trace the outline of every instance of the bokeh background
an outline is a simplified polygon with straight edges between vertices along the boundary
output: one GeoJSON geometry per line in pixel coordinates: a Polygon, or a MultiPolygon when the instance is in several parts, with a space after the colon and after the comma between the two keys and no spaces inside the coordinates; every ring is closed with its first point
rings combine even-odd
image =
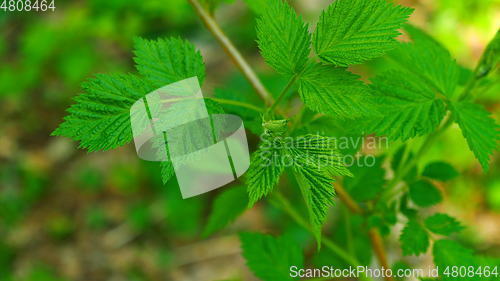
{"type": "MultiPolygon", "coordinates": [[[[172,280],[176,281],[255,280],[244,264],[236,232],[246,230],[274,233],[289,232],[300,240],[311,240],[310,236],[294,224],[283,219],[283,214],[263,203],[249,210],[227,229],[207,238],[201,235],[214,198],[227,187],[192,199],[182,200],[175,179],[164,186],[161,182],[158,164],[139,160],[132,145],[106,152],[88,153],[78,149],[74,140],[49,136],[61,121],[74,96],[80,92],[79,84],[96,73],[125,72],[134,71],[132,50],[133,38],[139,36],[151,39],[168,36],[179,36],[189,39],[202,51],[207,67],[207,81],[203,92],[209,95],[217,88],[223,87],[235,95],[248,94],[252,91],[185,0],[56,0],[56,12],[0,12],[0,281],[111,280],[172,280]]],[[[450,183],[440,186],[445,196],[445,203],[439,205],[438,209],[455,216],[468,227],[459,239],[483,254],[500,256],[500,182],[497,154],[489,172],[484,174],[468,148],[457,127],[451,127],[427,155],[425,161],[447,159],[462,175],[450,183]]],[[[397,2],[417,8],[410,21],[428,32],[449,49],[465,68],[473,68],[484,48],[500,26],[500,0],[403,0],[397,2]]],[[[254,25],[256,16],[242,0],[222,4],[215,14],[218,22],[259,73],[270,90],[276,92],[286,83],[265,66],[258,53],[254,25]]],[[[323,8],[330,3],[326,0],[296,0],[291,2],[307,21],[313,23],[323,8]]],[[[477,100],[499,117],[500,86],[493,84],[483,91],[477,100]]],[[[389,256],[398,255],[397,231],[393,232],[392,244],[388,244],[389,256]]],[[[354,70],[368,77],[372,74],[370,64],[354,70]]],[[[430,256],[412,260],[417,266],[432,263],[430,256]]],[[[339,236],[333,223],[329,230],[333,237],[339,236]]],[[[331,213],[343,213],[341,203],[331,213]]],[[[257,136],[250,136],[252,143],[256,142],[257,136]]],[[[314,248],[307,254],[314,255],[314,248]]]]}

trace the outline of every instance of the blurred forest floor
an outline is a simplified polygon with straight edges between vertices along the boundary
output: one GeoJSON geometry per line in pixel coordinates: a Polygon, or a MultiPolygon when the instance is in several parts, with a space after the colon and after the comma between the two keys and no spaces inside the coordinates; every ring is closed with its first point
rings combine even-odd
{"type": "MultiPolygon", "coordinates": [[[[215,87],[227,86],[236,91],[252,91],[211,36],[202,26],[185,0],[78,1],[62,1],[56,1],[56,12],[0,13],[0,281],[111,280],[165,280],[184,281],[255,280],[247,270],[242,259],[236,234],[238,230],[259,230],[273,233],[288,228],[307,238],[306,233],[295,226],[283,225],[275,209],[259,205],[249,210],[228,229],[210,238],[201,237],[201,233],[215,195],[218,191],[183,201],[176,183],[172,181],[166,186],[162,186],[158,164],[139,160],[132,145],[108,152],[88,153],[77,149],[76,143],[68,139],[49,136],[61,121],[65,110],[79,91],[81,82],[96,73],[133,71],[132,46],[135,35],[150,38],[169,36],[184,36],[201,49],[207,65],[207,81],[204,93],[210,95],[215,87]]],[[[447,199],[440,207],[460,219],[469,227],[464,234],[468,243],[482,253],[500,256],[500,180],[497,154],[488,174],[483,174],[456,128],[452,128],[428,155],[426,160],[447,159],[463,174],[458,180],[441,187],[447,199]]],[[[486,45],[500,25],[500,0],[405,0],[400,3],[417,8],[410,21],[425,29],[447,47],[463,66],[472,68],[486,45]]],[[[254,28],[255,16],[241,1],[231,4],[224,4],[215,14],[223,28],[257,69],[271,90],[280,89],[285,81],[276,78],[263,63],[257,51],[254,28]]],[[[308,21],[312,22],[329,2],[325,0],[298,0],[293,3],[308,21]]],[[[498,85],[478,98],[498,119],[500,106],[498,85]]],[[[370,66],[354,70],[369,77],[370,66]]],[[[255,146],[257,136],[250,138],[255,146]]],[[[390,235],[397,238],[398,231],[390,235]]]]}

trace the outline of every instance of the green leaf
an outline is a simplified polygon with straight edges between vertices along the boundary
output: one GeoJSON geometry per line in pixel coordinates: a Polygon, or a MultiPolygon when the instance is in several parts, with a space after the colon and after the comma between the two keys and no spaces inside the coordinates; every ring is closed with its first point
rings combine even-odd
{"type": "Polygon", "coordinates": [[[304,134],[308,133],[311,134],[317,134],[330,137],[337,140],[337,148],[344,156],[348,155],[354,157],[356,153],[360,150],[365,137],[352,131],[350,127],[352,123],[352,120],[346,119],[340,119],[325,115],[326,116],[319,116],[314,112],[306,108],[303,115],[303,124],[308,124],[305,126],[301,126],[301,128],[296,128],[295,132],[304,134]]]}
{"type": "Polygon", "coordinates": [[[343,158],[336,148],[336,139],[313,134],[308,134],[308,135],[296,137],[292,140],[288,140],[285,144],[287,151],[292,158],[294,165],[303,168],[307,166],[320,171],[329,177],[340,176],[352,176],[352,174],[345,166],[343,162],[343,158]]]}
{"type": "Polygon", "coordinates": [[[369,87],[359,80],[359,76],[349,72],[342,68],[337,68],[330,66],[318,64],[312,64],[306,68],[299,81],[299,92],[302,99],[307,107],[314,111],[335,117],[352,119],[376,115],[377,113],[375,105],[374,97],[369,87]]]}
{"type": "Polygon", "coordinates": [[[287,236],[277,237],[255,233],[242,233],[240,236],[242,250],[248,266],[256,276],[264,281],[277,281],[296,280],[290,276],[290,266],[296,266],[301,269],[304,263],[301,249],[296,242],[288,238],[287,236]]]}
{"type": "Polygon", "coordinates": [[[417,76],[409,72],[399,71],[392,70],[384,73],[372,79],[372,88],[378,102],[379,111],[383,113],[382,118],[361,119],[358,126],[367,134],[374,133],[381,135],[385,135],[393,140],[401,139],[405,140],[430,133],[439,125],[446,112],[446,107],[444,102],[438,97],[434,91],[430,88],[417,76]]]}
{"type": "Polygon", "coordinates": [[[425,180],[421,180],[416,182],[409,184],[409,194],[412,201],[417,205],[421,207],[428,207],[436,204],[441,202],[442,198],[441,193],[433,184],[425,180]]]}
{"type": "MultiPolygon", "coordinates": [[[[195,106],[194,110],[196,110],[196,107],[193,103],[178,103],[170,106],[168,112],[164,112],[163,114],[166,118],[165,122],[170,122],[176,119],[182,119],[187,108],[191,106],[195,106]]],[[[167,184],[168,181],[175,175],[175,171],[172,163],[169,158],[168,161],[164,161],[160,162],[160,171],[162,179],[163,184],[167,184]]],[[[210,115],[215,114],[224,114],[224,111],[220,104],[210,99],[204,99],[205,105],[207,110],[210,115]]],[[[157,151],[162,152],[166,152],[168,158],[169,156],[169,147],[166,141],[165,136],[167,136],[167,132],[164,132],[165,135],[158,135],[154,139],[153,145],[158,146],[164,146],[164,149],[157,151]]],[[[195,133],[193,137],[186,137],[185,146],[186,150],[192,149],[196,149],[200,146],[195,142],[200,141],[195,133]]],[[[182,164],[184,160],[183,158],[176,159],[176,164],[182,164]]],[[[189,133],[193,133],[193,131],[189,131],[189,133]]]]}
{"type": "Polygon", "coordinates": [[[443,272],[448,265],[451,271],[451,266],[458,266],[462,265],[467,267],[477,265],[477,263],[472,250],[463,247],[455,241],[447,240],[439,240],[435,242],[433,249],[434,263],[435,261],[436,266],[440,267],[440,275],[443,280],[455,280],[450,276],[448,277],[443,274],[443,272]]]}
{"type": "Polygon", "coordinates": [[[455,232],[460,232],[463,228],[459,222],[454,218],[442,213],[437,213],[425,219],[425,226],[431,231],[437,234],[445,235],[449,235],[455,232]]]}
{"type": "Polygon", "coordinates": [[[140,74],[147,78],[156,87],[161,87],[167,84],[173,83],[196,75],[201,85],[205,77],[205,66],[201,55],[190,42],[177,38],[170,38],[154,40],[149,40],[137,38],[134,43],[135,51],[134,49],[136,67],[140,74]]]}
{"type": "Polygon", "coordinates": [[[160,171],[163,184],[167,184],[167,183],[175,174],[174,168],[173,167],[172,162],[168,161],[163,161],[161,162],[160,163],[160,171]]]}
{"type": "Polygon", "coordinates": [[[315,169],[303,168],[296,166],[294,170],[294,173],[305,201],[308,210],[309,216],[314,232],[315,237],[317,241],[318,247],[320,247],[321,241],[321,228],[326,218],[328,209],[333,203],[333,198],[335,194],[333,186],[333,179],[323,174],[319,171],[315,169]]]}
{"type": "Polygon", "coordinates": [[[292,143],[287,144],[289,156],[293,162],[293,170],[308,209],[310,221],[315,231],[315,235],[319,247],[321,239],[321,228],[326,218],[329,207],[333,204],[333,198],[335,194],[333,186],[333,176],[346,175],[351,175],[349,171],[344,167],[341,160],[341,156],[334,148],[334,142],[328,138],[315,135],[306,135],[308,136],[299,137],[292,143]]]}
{"type": "Polygon", "coordinates": [[[465,101],[452,104],[452,111],[459,126],[460,127],[469,147],[479,161],[482,166],[484,171],[488,171],[489,167],[489,158],[497,148],[497,143],[499,139],[498,126],[493,118],[490,117],[490,113],[483,108],[482,106],[465,101]]]}
{"type": "Polygon", "coordinates": [[[269,138],[265,138],[258,151],[254,153],[246,178],[247,188],[250,199],[250,206],[262,197],[267,195],[276,185],[285,166],[291,166],[296,177],[307,207],[311,223],[315,231],[315,235],[319,246],[322,225],[326,217],[329,206],[333,204],[334,191],[332,176],[352,175],[343,165],[342,158],[335,148],[335,143],[332,139],[316,135],[309,135],[285,139],[274,136],[282,134],[281,130],[286,129],[286,123],[280,122],[284,120],[268,121],[266,127],[275,126],[274,130],[267,128],[269,138]]]}
{"type": "Polygon", "coordinates": [[[401,247],[404,255],[418,255],[426,252],[429,245],[429,238],[427,233],[423,227],[415,220],[409,220],[406,225],[402,232],[400,237],[401,247]]]}
{"type": "Polygon", "coordinates": [[[308,32],[308,27],[289,5],[284,0],[270,0],[262,15],[257,22],[257,34],[259,46],[262,55],[267,63],[279,73],[286,75],[291,75],[301,72],[307,61],[310,50],[310,35],[308,32]]]}
{"type": "MultiPolygon", "coordinates": [[[[488,266],[491,273],[496,266],[498,273],[498,266],[500,263],[500,259],[480,256],[476,254],[470,249],[464,247],[455,241],[447,240],[439,240],[434,243],[433,251],[434,263],[439,269],[439,275],[443,281],[453,281],[457,280],[457,276],[452,276],[453,267],[459,269],[462,267],[466,268],[473,267],[475,272],[481,267],[484,271],[488,266]],[[444,274],[447,267],[449,275],[444,274]]],[[[487,276],[485,274],[481,275],[474,274],[472,277],[467,276],[463,280],[477,281],[498,280],[498,276],[494,274],[490,274],[487,276]]]]}
{"type": "Polygon", "coordinates": [[[74,104],[67,110],[69,114],[64,118],[64,122],[52,133],[52,135],[69,137],[80,142],[79,148],[86,148],[89,152],[101,150],[109,150],[123,145],[129,143],[132,139],[132,133],[130,121],[130,108],[134,103],[152,90],[144,81],[136,76],[130,74],[124,75],[119,74],[109,75],[100,74],[84,83],[82,86],[84,93],[79,95],[75,98],[76,104],[74,104]]]}
{"type": "Polygon", "coordinates": [[[314,34],[314,43],[315,51],[323,62],[331,63],[338,66],[347,66],[353,64],[358,64],[371,59],[382,56],[386,52],[396,46],[396,42],[394,38],[401,34],[397,31],[406,21],[413,9],[390,3],[384,0],[336,0],[321,15],[314,34]]]}
{"type": "Polygon", "coordinates": [[[453,97],[457,85],[459,80],[460,68],[447,50],[443,46],[419,29],[410,25],[406,25],[405,28],[414,43],[402,43],[400,47],[390,53],[389,57],[391,61],[396,67],[396,69],[411,73],[420,81],[424,83],[436,93],[439,93],[449,98],[453,97]]]}
{"type": "Polygon", "coordinates": [[[442,181],[446,181],[454,178],[460,174],[455,170],[455,168],[449,164],[445,162],[440,161],[436,161],[436,162],[429,163],[424,169],[422,175],[429,178],[438,180],[442,181]]]}
{"type": "Polygon", "coordinates": [[[245,188],[241,186],[237,186],[235,187],[231,187],[226,191],[220,194],[214,201],[212,206],[212,210],[208,219],[208,221],[204,229],[203,234],[205,237],[223,228],[230,223],[235,220],[238,216],[242,214],[248,204],[248,199],[245,188]]]}
{"type": "Polygon", "coordinates": [[[274,187],[278,184],[281,173],[282,174],[284,167],[282,164],[282,157],[283,153],[281,149],[273,149],[271,142],[262,143],[260,148],[252,154],[250,166],[246,174],[246,180],[247,190],[249,197],[249,207],[253,206],[259,199],[269,194],[274,187]]]}
{"type": "MultiPolygon", "coordinates": [[[[381,190],[382,190],[384,182],[385,170],[381,166],[383,159],[381,158],[376,158],[374,166],[370,167],[366,165],[355,165],[349,168],[354,176],[350,178],[345,178],[344,181],[345,188],[347,189],[354,200],[359,201],[365,201],[374,199],[381,190]]],[[[366,163],[366,161],[362,160],[363,158],[357,161],[361,163],[366,163]]]]}

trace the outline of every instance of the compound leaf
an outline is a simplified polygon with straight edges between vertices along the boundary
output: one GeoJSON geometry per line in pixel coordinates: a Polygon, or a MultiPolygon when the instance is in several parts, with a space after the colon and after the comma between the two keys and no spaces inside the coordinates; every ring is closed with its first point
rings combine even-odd
{"type": "Polygon", "coordinates": [[[135,39],[134,45],[135,49],[134,51],[135,57],[136,67],[140,74],[149,80],[156,88],[188,78],[196,76],[201,85],[205,77],[205,66],[201,55],[190,42],[179,38],[171,38],[152,40],[148,40],[140,38],[135,39]]]}
{"type": "Polygon", "coordinates": [[[497,144],[499,137],[498,130],[498,126],[493,118],[491,118],[489,112],[479,105],[465,101],[452,104],[452,111],[459,126],[467,142],[470,149],[479,161],[485,171],[489,170],[489,158],[497,148],[497,144]]]}
{"type": "Polygon", "coordinates": [[[151,91],[151,89],[143,80],[136,76],[130,74],[124,75],[120,74],[108,75],[100,74],[84,83],[82,86],[84,93],[79,95],[75,98],[76,104],[74,104],[66,111],[70,114],[64,118],[64,122],[52,133],[52,135],[69,137],[80,142],[79,148],[86,148],[89,152],[101,150],[109,150],[123,145],[132,141],[132,131],[130,121],[130,107],[139,99],[151,91]]]}
{"type": "Polygon", "coordinates": [[[358,64],[371,59],[382,56],[385,52],[395,47],[396,43],[394,38],[401,34],[397,31],[412,13],[413,9],[390,3],[384,0],[336,0],[321,15],[313,38],[315,51],[323,62],[330,63],[339,66],[347,66],[353,64],[358,64]]]}
{"type": "Polygon", "coordinates": [[[296,266],[301,269],[304,263],[303,258],[302,251],[298,244],[286,236],[276,237],[255,233],[241,233],[240,236],[242,250],[248,266],[256,276],[264,281],[281,281],[296,280],[290,276],[290,266],[296,266]]]}
{"type": "Polygon", "coordinates": [[[285,75],[292,75],[300,72],[305,67],[310,50],[310,35],[308,32],[308,27],[289,5],[284,0],[271,0],[257,22],[257,33],[259,46],[262,55],[267,63],[279,73],[285,75]]]}

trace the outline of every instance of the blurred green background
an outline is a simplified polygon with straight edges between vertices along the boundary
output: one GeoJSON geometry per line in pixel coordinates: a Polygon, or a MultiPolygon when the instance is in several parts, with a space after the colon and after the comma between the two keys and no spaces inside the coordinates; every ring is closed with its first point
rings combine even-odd
{"type": "MultiPolygon", "coordinates": [[[[0,281],[101,280],[172,280],[176,281],[255,280],[243,264],[236,234],[238,230],[251,230],[275,233],[289,232],[300,241],[312,238],[292,223],[283,222],[281,213],[269,206],[261,204],[246,212],[228,229],[208,238],[201,236],[213,200],[224,188],[192,199],[182,200],[175,179],[165,186],[161,182],[158,164],[139,160],[132,145],[108,152],[87,153],[77,149],[77,144],[69,139],[49,136],[62,120],[66,109],[79,92],[79,84],[96,73],[133,71],[132,48],[133,37],[139,36],[151,39],[167,36],[180,36],[188,39],[200,49],[207,65],[207,80],[203,93],[211,95],[215,88],[223,87],[234,95],[251,94],[251,90],[185,0],[90,0],[70,1],[56,0],[56,12],[0,12],[0,281]]],[[[450,161],[463,175],[449,184],[440,186],[447,200],[437,208],[457,217],[469,227],[461,238],[480,252],[496,255],[500,254],[500,176],[497,155],[488,174],[484,174],[460,134],[458,127],[453,127],[440,139],[422,163],[438,159],[450,161]]],[[[410,22],[424,29],[445,45],[465,68],[473,68],[488,41],[493,37],[500,24],[500,0],[404,0],[399,3],[416,8],[410,22]]],[[[286,82],[275,76],[258,55],[254,29],[255,15],[242,0],[222,4],[215,14],[220,25],[257,70],[270,90],[277,91],[286,82]]],[[[321,0],[297,0],[291,2],[307,21],[313,23],[321,11],[331,1],[321,0]]],[[[477,99],[499,118],[500,86],[496,84],[483,91],[477,99]]],[[[354,71],[369,76],[372,72],[368,64],[354,71]]],[[[419,261],[421,265],[433,262],[429,257],[419,261]]],[[[396,242],[398,232],[390,235],[396,242]]],[[[258,137],[250,136],[254,145],[258,137]]]]}

